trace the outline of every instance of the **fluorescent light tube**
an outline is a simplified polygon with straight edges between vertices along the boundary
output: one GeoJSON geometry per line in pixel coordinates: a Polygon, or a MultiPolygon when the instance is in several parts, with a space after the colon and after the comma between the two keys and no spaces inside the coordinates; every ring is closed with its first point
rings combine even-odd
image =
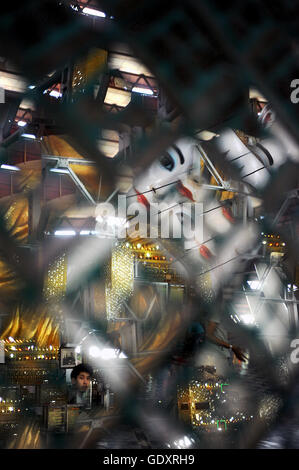
{"type": "Polygon", "coordinates": [[[0,168],[3,169],[14,171],[20,171],[20,169],[18,167],[4,164],[3,165],[2,163],[0,168]]]}
{"type": "Polygon", "coordinates": [[[32,134],[27,134],[25,133],[21,135],[22,137],[32,139],[36,139],[36,136],[32,134]]]}
{"type": "Polygon", "coordinates": [[[73,230],[56,230],[54,233],[55,236],[75,236],[76,234],[77,233],[73,230]]]}
{"type": "Polygon", "coordinates": [[[90,15],[101,17],[106,17],[106,14],[104,12],[87,7],[84,7],[82,11],[84,13],[90,15]]]}
{"type": "Polygon", "coordinates": [[[54,172],[62,174],[69,174],[69,170],[66,168],[52,168],[51,167],[50,172],[54,172]]]}
{"type": "Polygon", "coordinates": [[[148,95],[152,95],[154,94],[152,90],[147,88],[135,87],[133,87],[132,90],[132,92],[148,95]]]}

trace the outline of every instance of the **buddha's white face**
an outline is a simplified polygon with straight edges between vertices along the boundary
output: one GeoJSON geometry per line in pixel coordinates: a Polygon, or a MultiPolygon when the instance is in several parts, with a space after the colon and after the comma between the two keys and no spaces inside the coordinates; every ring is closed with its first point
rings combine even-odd
{"type": "Polygon", "coordinates": [[[154,199],[164,196],[174,185],[170,184],[187,177],[186,176],[193,166],[195,146],[195,141],[188,138],[183,138],[178,141],[167,149],[143,174],[134,181],[134,188],[137,194],[152,190],[154,190],[145,194],[144,196],[149,203],[154,199]]]}

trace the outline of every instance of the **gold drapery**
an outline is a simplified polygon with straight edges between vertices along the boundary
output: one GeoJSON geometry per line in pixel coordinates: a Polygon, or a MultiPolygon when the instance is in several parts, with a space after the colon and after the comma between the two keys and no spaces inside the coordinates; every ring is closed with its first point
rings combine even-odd
{"type": "Polygon", "coordinates": [[[17,276],[15,272],[11,269],[6,261],[0,258],[0,299],[7,301],[14,299],[17,293],[24,285],[22,281],[17,276]]]}
{"type": "MultiPolygon", "coordinates": [[[[46,304],[32,309],[17,306],[13,312],[9,322],[5,329],[0,336],[1,340],[10,337],[16,339],[31,340],[35,340],[38,345],[43,347],[51,345],[59,348],[59,321],[58,317],[60,313],[56,303],[63,298],[66,288],[66,256],[62,255],[53,261],[49,267],[44,285],[44,295],[46,304]]],[[[3,276],[4,272],[4,268],[1,272],[2,276],[2,280],[6,282],[2,287],[0,283],[0,291],[3,286],[3,292],[5,288],[13,290],[16,286],[14,274],[7,271],[6,279],[3,276]]]]}
{"type": "MultiPolygon", "coordinates": [[[[19,244],[26,243],[28,236],[28,199],[26,196],[17,194],[9,197],[2,198],[0,202],[0,210],[3,216],[4,223],[11,237],[19,244]]],[[[13,269],[6,260],[4,256],[0,254],[0,299],[4,302],[13,300],[19,290],[23,287],[24,283],[17,276],[13,269]]]]}
{"type": "Polygon", "coordinates": [[[27,191],[35,189],[41,182],[42,170],[42,160],[35,160],[33,161],[26,162],[18,165],[21,171],[16,173],[15,178],[18,185],[19,189],[23,191],[27,191]]]}
{"type": "Polygon", "coordinates": [[[58,325],[45,307],[36,307],[34,310],[18,306],[15,310],[8,325],[2,333],[0,339],[6,339],[10,337],[14,339],[30,340],[34,340],[39,346],[44,347],[50,346],[59,347],[59,336],[58,325]]]}
{"type": "Polygon", "coordinates": [[[70,168],[71,168],[94,198],[96,199],[98,194],[100,179],[99,169],[95,166],[90,165],[74,164],[70,164],[70,168]]]}
{"type": "Polygon", "coordinates": [[[83,156],[76,151],[67,141],[67,139],[63,136],[50,135],[48,136],[44,136],[43,141],[43,151],[50,155],[70,158],[83,159],[83,156]]]}
{"type": "Polygon", "coordinates": [[[165,353],[173,344],[175,340],[181,332],[183,327],[186,325],[186,319],[183,307],[177,308],[172,304],[172,307],[167,309],[167,312],[163,312],[159,323],[156,328],[148,338],[146,338],[138,352],[140,353],[145,352],[148,354],[132,358],[131,361],[132,365],[143,375],[154,369],[159,364],[165,353]],[[161,353],[157,353],[157,351],[161,351],[161,353]]]}
{"type": "Polygon", "coordinates": [[[28,200],[27,196],[18,194],[8,197],[2,198],[0,202],[0,209],[3,215],[4,221],[7,229],[12,237],[19,242],[26,242],[28,237],[28,232],[29,228],[28,221],[29,213],[28,200]]]}
{"type": "Polygon", "coordinates": [[[70,163],[70,167],[86,187],[89,192],[91,193],[94,198],[97,198],[100,180],[100,174],[98,169],[95,165],[85,164],[84,166],[84,157],[75,150],[67,141],[63,136],[59,136],[61,137],[53,135],[44,137],[43,145],[45,152],[50,154],[54,156],[58,156],[68,158],[82,159],[82,164],[74,163],[70,163]]]}
{"type": "Polygon", "coordinates": [[[33,419],[28,420],[26,425],[22,426],[21,431],[17,437],[13,437],[7,448],[8,449],[38,449],[43,448],[40,430],[40,424],[33,419]]]}
{"type": "Polygon", "coordinates": [[[101,70],[107,65],[108,51],[97,48],[92,48],[89,52],[86,57],[83,58],[75,64],[73,73],[72,82],[72,88],[74,92],[82,90],[87,85],[90,80],[98,78],[97,77],[101,72],[101,70]]]}

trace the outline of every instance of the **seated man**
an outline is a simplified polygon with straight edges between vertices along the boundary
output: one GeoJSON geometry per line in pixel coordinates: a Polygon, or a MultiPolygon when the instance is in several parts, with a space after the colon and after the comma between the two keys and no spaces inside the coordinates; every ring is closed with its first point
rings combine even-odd
{"type": "Polygon", "coordinates": [[[71,377],[72,385],[69,392],[68,403],[73,404],[85,405],[86,406],[90,404],[90,382],[92,378],[93,374],[93,370],[89,365],[85,364],[79,364],[74,367],[71,373],[71,377]]]}

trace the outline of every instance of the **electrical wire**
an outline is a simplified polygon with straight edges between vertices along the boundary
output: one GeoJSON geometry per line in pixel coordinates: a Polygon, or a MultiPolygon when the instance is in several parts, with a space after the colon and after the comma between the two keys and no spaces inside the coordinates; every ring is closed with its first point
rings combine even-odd
{"type": "Polygon", "coordinates": [[[243,179],[263,169],[268,168],[270,167],[268,166],[264,166],[260,168],[256,170],[255,170],[252,172],[248,174],[243,176],[241,179],[243,179]]]}
{"type": "MultiPolygon", "coordinates": [[[[146,194],[153,192],[159,191],[158,190],[171,185],[176,184],[180,182],[180,180],[176,180],[174,181],[161,186],[154,188],[150,189],[140,193],[137,195],[135,194],[127,196],[127,198],[130,198],[146,194]]],[[[220,188],[217,190],[221,191],[234,192],[240,194],[248,195],[248,193],[242,192],[235,189],[224,188],[220,188]]],[[[253,152],[247,152],[229,161],[231,162],[236,160],[242,157],[252,153],[253,152]]],[[[266,166],[264,166],[247,175],[243,176],[242,179],[264,168],[269,168],[266,166]]],[[[185,171],[180,174],[183,174],[187,172],[188,171],[185,171]]]]}

